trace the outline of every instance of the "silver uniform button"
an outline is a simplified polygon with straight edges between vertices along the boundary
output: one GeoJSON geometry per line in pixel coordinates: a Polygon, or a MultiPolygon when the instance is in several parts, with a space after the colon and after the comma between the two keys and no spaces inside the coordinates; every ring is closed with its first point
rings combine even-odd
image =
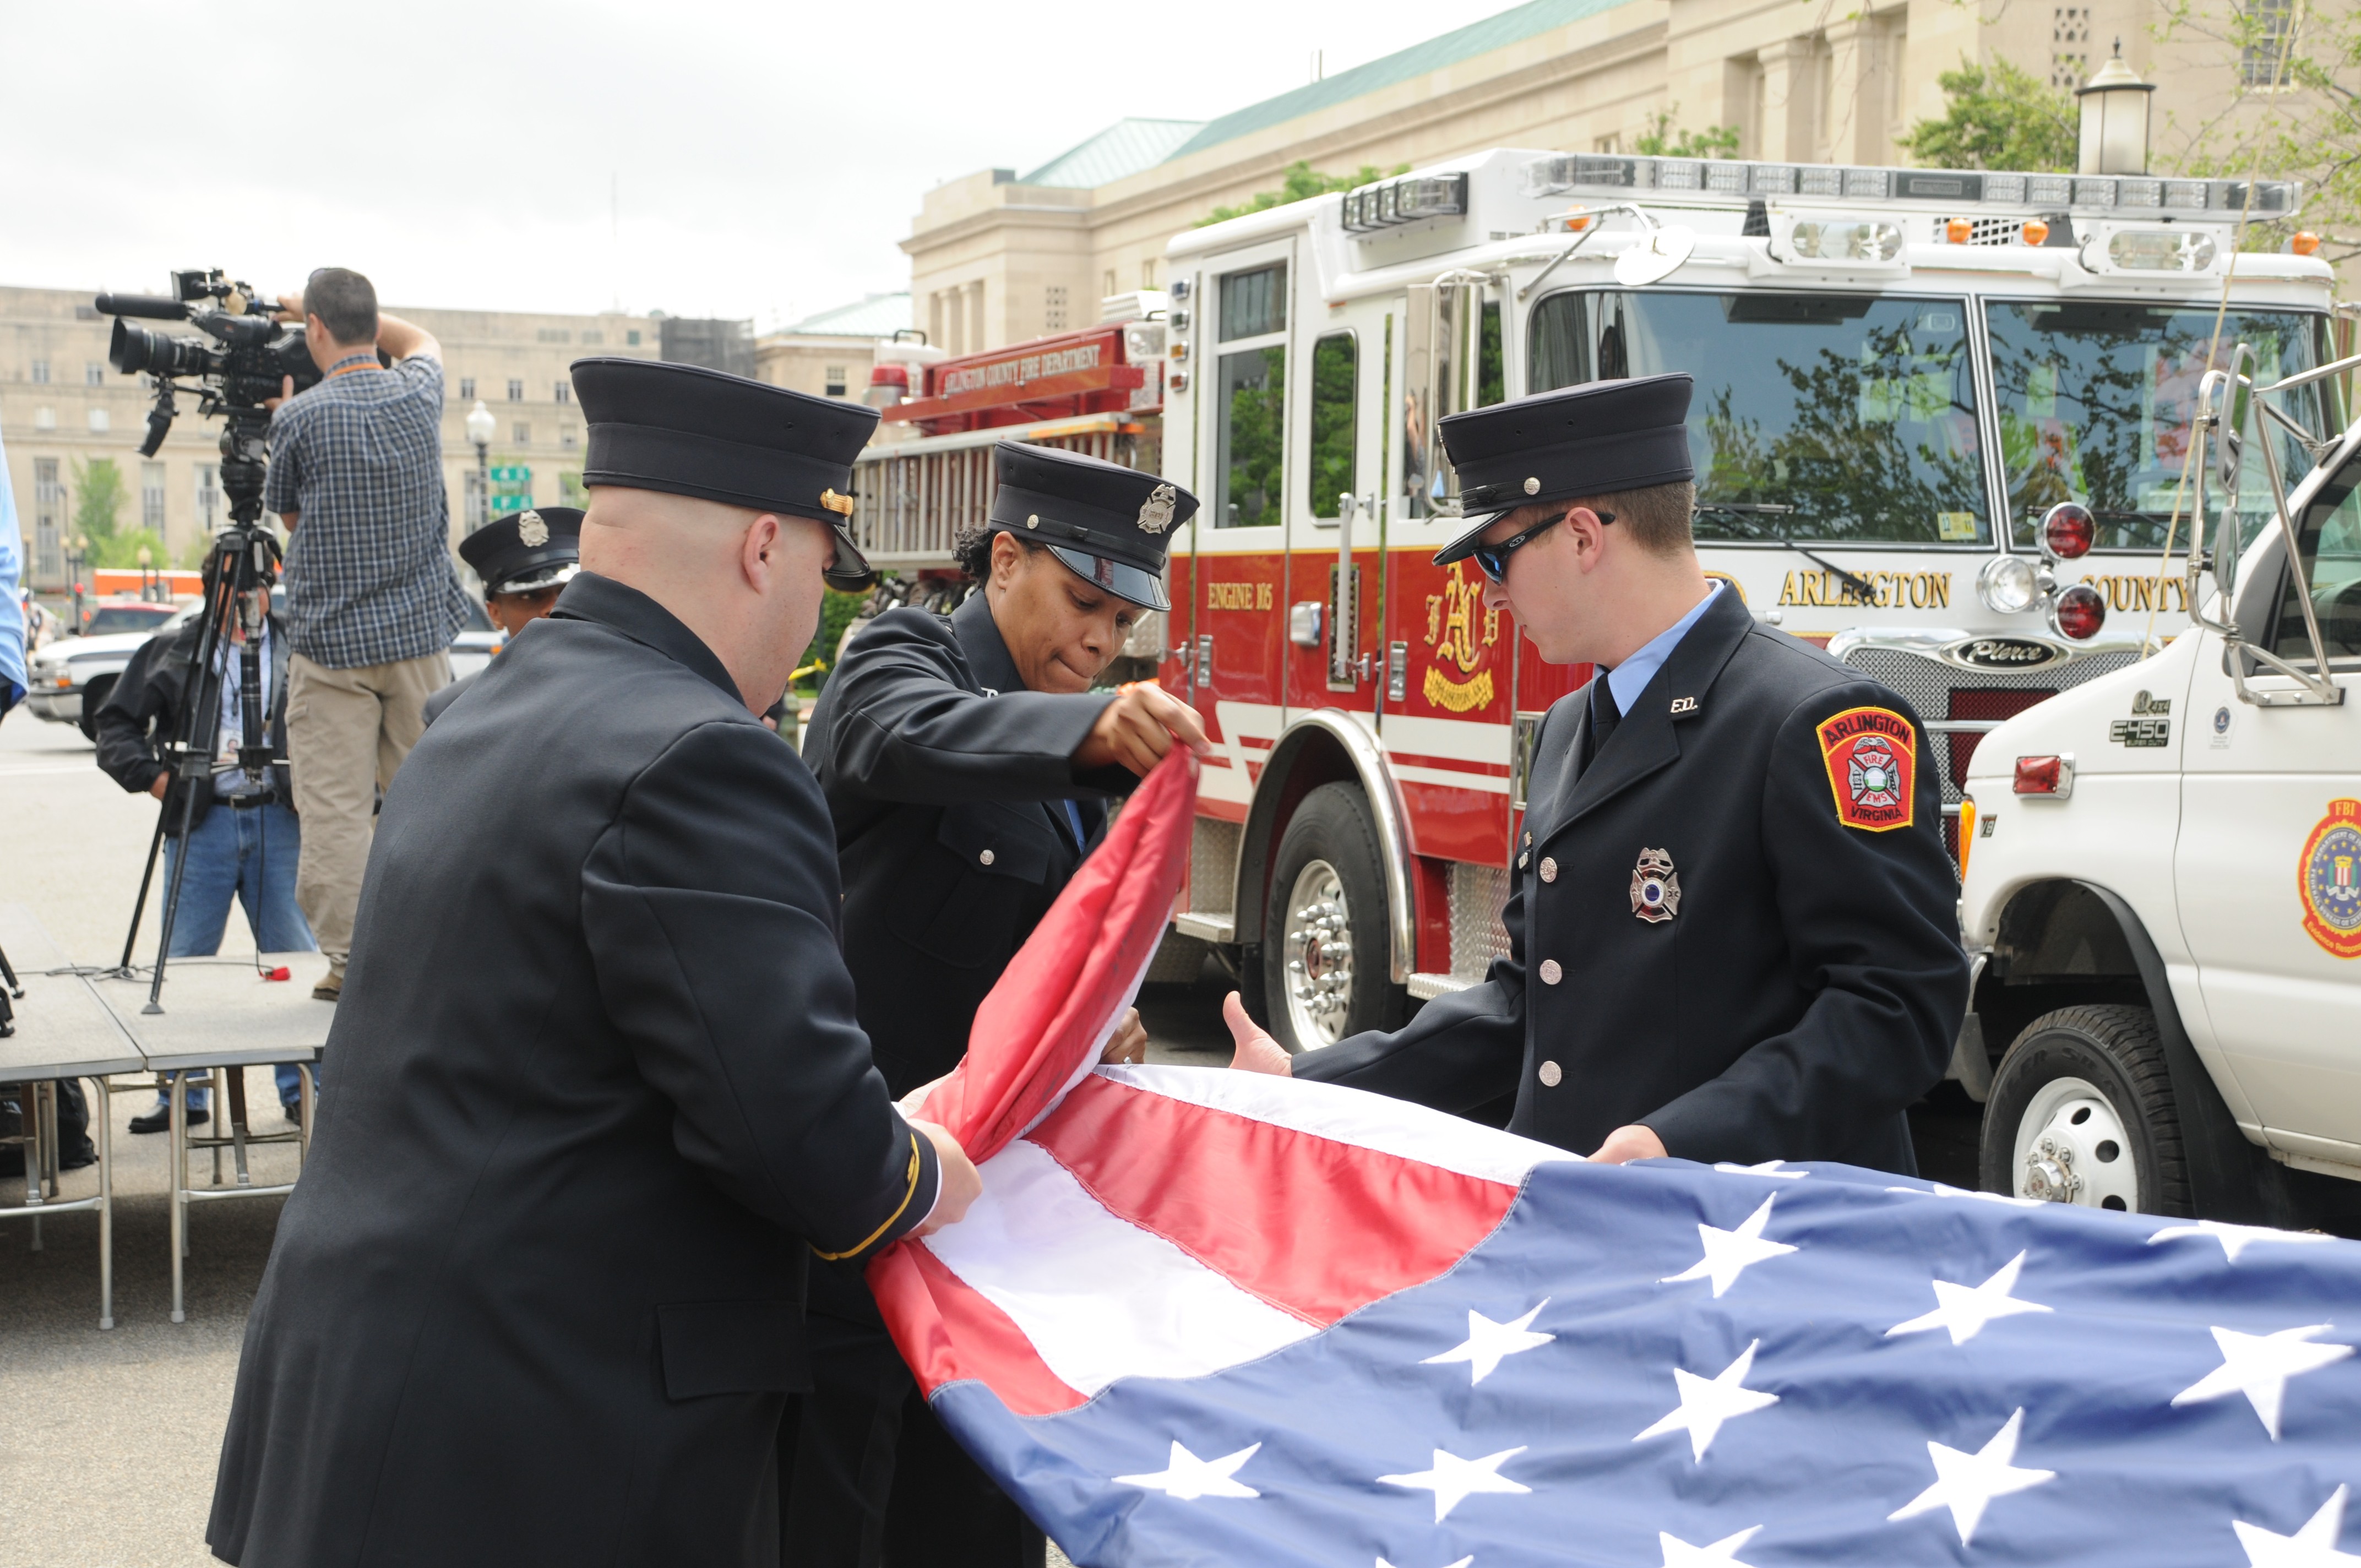
{"type": "Polygon", "coordinates": [[[1519,870],[1526,869],[1529,859],[1529,852],[1521,852],[1517,863],[1519,870]]]}
{"type": "Polygon", "coordinates": [[[990,848],[981,851],[979,857],[980,864],[988,867],[994,863],[994,853],[990,848]]]}
{"type": "Polygon", "coordinates": [[[1560,982],[1563,973],[1561,967],[1555,959],[1544,959],[1540,963],[1538,971],[1541,979],[1546,984],[1554,986],[1560,982]]]}
{"type": "Polygon", "coordinates": [[[1561,1083],[1563,1077],[1562,1068],[1554,1060],[1546,1060],[1540,1064],[1537,1074],[1540,1082],[1545,1087],[1555,1088],[1561,1083]]]}
{"type": "Polygon", "coordinates": [[[1544,857],[1541,862],[1539,869],[1541,879],[1545,883],[1554,883],[1558,873],[1558,866],[1554,858],[1544,857]]]}

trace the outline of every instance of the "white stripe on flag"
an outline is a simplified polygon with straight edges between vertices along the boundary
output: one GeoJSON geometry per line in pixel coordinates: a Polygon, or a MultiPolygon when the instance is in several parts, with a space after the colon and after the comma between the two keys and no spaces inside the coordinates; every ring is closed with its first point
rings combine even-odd
{"type": "Polygon", "coordinates": [[[1243,1364],[1320,1332],[1315,1325],[1273,1307],[1190,1256],[1171,1243],[1112,1214],[1045,1150],[1021,1138],[980,1167],[984,1190],[962,1220],[922,1242],[951,1272],[1010,1316],[1056,1377],[1090,1397],[1122,1376],[1190,1377],[1243,1364]]]}
{"type": "Polygon", "coordinates": [[[1212,1109],[1426,1164],[1476,1179],[1520,1187],[1533,1166],[1545,1161],[1581,1158],[1565,1151],[1406,1102],[1342,1086],[1217,1069],[1169,1066],[1106,1066],[1097,1070],[1114,1081],[1212,1109]]]}

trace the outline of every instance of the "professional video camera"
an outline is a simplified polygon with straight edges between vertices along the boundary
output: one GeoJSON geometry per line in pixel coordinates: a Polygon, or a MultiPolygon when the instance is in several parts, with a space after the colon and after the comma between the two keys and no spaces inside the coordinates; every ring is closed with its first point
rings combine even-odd
{"type": "MultiPolygon", "coordinates": [[[[270,305],[258,302],[251,287],[214,269],[180,270],[173,274],[177,299],[103,293],[95,301],[98,311],[116,317],[108,351],[111,363],[121,374],[152,374],[158,393],[140,455],[154,455],[176,415],[176,377],[199,378],[201,415],[227,415],[234,432],[258,435],[269,418],[264,400],[280,396],[285,378],[292,376],[297,391],[316,383],[322,375],[310,357],[302,327],[273,321],[270,305]],[[124,316],[192,322],[206,338],[170,335],[133,325],[124,316]]],[[[234,456],[225,433],[224,457],[234,456]]]]}

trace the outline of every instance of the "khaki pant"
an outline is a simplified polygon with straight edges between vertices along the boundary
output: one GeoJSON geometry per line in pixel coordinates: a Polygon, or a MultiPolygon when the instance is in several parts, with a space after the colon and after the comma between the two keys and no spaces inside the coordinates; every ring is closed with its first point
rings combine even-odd
{"type": "Polygon", "coordinates": [[[302,829],[295,896],[335,975],[341,977],[346,964],[365,866],[372,840],[377,792],[387,786],[423,730],[423,702],[451,680],[448,652],[440,652],[412,660],[342,669],[325,667],[300,654],[291,654],[286,721],[292,786],[302,829]]]}

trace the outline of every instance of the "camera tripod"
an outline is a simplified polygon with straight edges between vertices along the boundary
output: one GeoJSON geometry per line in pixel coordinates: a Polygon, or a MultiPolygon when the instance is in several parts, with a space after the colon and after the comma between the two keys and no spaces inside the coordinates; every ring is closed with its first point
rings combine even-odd
{"type": "Polygon", "coordinates": [[[261,639],[280,558],[277,538],[260,523],[269,413],[258,409],[232,411],[221,441],[220,481],[230,504],[230,522],[215,536],[205,568],[201,627],[188,685],[164,758],[181,794],[161,805],[119,966],[126,972],[168,824],[177,809],[181,852],[173,861],[145,1014],[161,1014],[160,995],[189,861],[188,845],[200,788],[215,770],[215,740],[226,662],[222,644],[234,624],[244,635],[238,642],[240,741],[236,766],[258,783],[274,762],[262,701],[261,639]]]}

